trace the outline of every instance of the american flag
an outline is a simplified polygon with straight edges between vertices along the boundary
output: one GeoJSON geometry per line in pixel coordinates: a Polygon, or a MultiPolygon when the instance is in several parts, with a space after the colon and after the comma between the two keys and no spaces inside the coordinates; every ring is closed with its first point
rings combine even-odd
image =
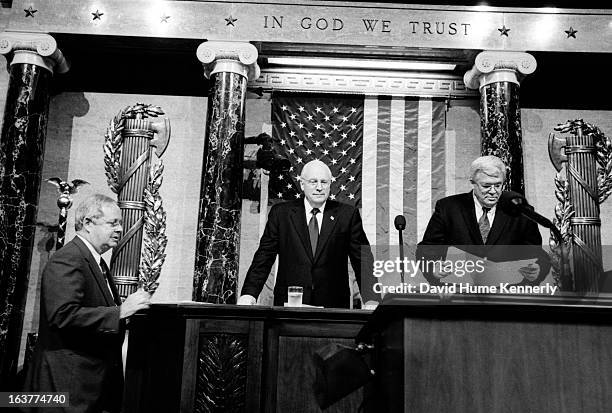
{"type": "MultiPolygon", "coordinates": [[[[297,178],[304,164],[313,159],[319,159],[329,166],[335,179],[330,190],[330,198],[355,205],[361,209],[364,230],[371,245],[376,245],[374,252],[376,259],[387,259],[398,253],[388,246],[398,245],[398,234],[394,227],[394,217],[402,213],[406,219],[404,241],[407,246],[414,245],[421,240],[437,199],[455,193],[455,139],[453,130],[446,131],[446,102],[442,99],[418,97],[300,95],[274,94],[272,101],[272,133],[274,150],[291,161],[291,170],[286,174],[271,175],[262,181],[258,240],[263,233],[267,218],[268,196],[271,203],[293,199],[301,195],[297,178]]],[[[274,281],[274,270],[259,298],[261,303],[270,303],[274,281]]],[[[243,261],[248,263],[253,259],[245,256],[243,261]]],[[[412,256],[407,248],[406,256],[412,256]]]]}
{"type": "Polygon", "coordinates": [[[349,97],[350,98],[276,95],[272,104],[273,136],[273,146],[276,152],[289,159],[291,166],[288,173],[279,173],[270,176],[269,197],[286,200],[300,198],[299,181],[299,174],[303,166],[308,162],[315,159],[321,160],[330,167],[332,174],[332,182],[330,190],[330,199],[360,206],[361,196],[361,171],[363,148],[363,98],[349,97]]]}
{"type": "Polygon", "coordinates": [[[349,96],[291,95],[275,94],[272,103],[272,134],[274,151],[288,158],[292,166],[288,173],[271,175],[268,186],[270,199],[289,200],[300,196],[298,176],[304,164],[313,159],[319,159],[330,167],[333,177],[329,198],[355,205],[362,210],[364,228],[371,244],[386,245],[397,245],[397,235],[393,223],[395,216],[402,214],[406,217],[405,243],[415,244],[421,239],[437,200],[454,192],[453,170],[445,165],[454,165],[454,135],[446,130],[446,105],[444,100],[430,98],[375,96],[371,97],[349,96]]]}

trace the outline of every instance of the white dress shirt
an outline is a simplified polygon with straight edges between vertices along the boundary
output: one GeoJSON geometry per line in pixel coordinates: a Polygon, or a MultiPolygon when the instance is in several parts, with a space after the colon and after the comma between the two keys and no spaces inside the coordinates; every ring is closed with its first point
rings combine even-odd
{"type": "MultiPolygon", "coordinates": [[[[101,255],[95,250],[93,246],[88,240],[81,236],[82,235],[77,234],[77,235],[84,243],[90,251],[94,258],[98,267],[99,268],[101,273],[104,275],[104,271],[102,269],[100,265],[101,255]]],[[[111,287],[108,280],[105,276],[105,279],[108,289],[110,292],[112,297],[114,297],[111,287]]]]}
{"type": "MultiPolygon", "coordinates": [[[[476,220],[478,223],[483,214],[483,207],[478,200],[474,194],[473,195],[474,205],[476,217],[476,220]]],[[[491,227],[492,225],[495,217],[496,209],[496,205],[494,205],[488,212],[488,217],[490,225],[491,227]]]]}
{"type": "MultiPolygon", "coordinates": [[[[306,216],[306,223],[307,227],[308,227],[312,214],[311,212],[314,207],[313,208],[305,197],[304,200],[304,205],[306,216]]],[[[322,226],[323,218],[323,214],[325,207],[326,202],[325,204],[324,202],[322,206],[318,208],[320,211],[316,216],[318,227],[319,233],[320,233],[322,226]]]]}

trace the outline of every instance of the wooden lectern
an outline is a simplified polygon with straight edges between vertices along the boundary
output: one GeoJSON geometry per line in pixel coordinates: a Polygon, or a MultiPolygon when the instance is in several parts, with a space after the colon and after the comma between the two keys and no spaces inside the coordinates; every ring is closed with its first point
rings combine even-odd
{"type": "MultiPolygon", "coordinates": [[[[130,325],[123,413],[180,413],[214,412],[283,413],[320,412],[316,400],[313,386],[316,374],[313,353],[330,343],[352,346],[355,338],[371,315],[372,311],[358,310],[223,305],[197,303],[155,304],[131,318],[130,325]]],[[[356,412],[363,401],[363,390],[358,390],[331,406],[325,413],[356,412]]]]}
{"type": "Polygon", "coordinates": [[[426,298],[388,295],[358,336],[358,341],[372,343],[376,346],[373,356],[376,380],[366,394],[368,411],[375,412],[446,413],[476,413],[515,412],[519,413],[598,412],[612,412],[612,309],[609,302],[556,298],[524,297],[460,297],[447,304],[441,304],[437,297],[426,298]]]}

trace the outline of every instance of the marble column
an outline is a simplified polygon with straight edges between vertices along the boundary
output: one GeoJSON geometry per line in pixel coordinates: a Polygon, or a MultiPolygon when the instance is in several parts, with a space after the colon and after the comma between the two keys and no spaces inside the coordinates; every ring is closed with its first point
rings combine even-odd
{"type": "Polygon", "coordinates": [[[243,170],[243,151],[246,93],[248,79],[256,79],[259,75],[259,68],[256,63],[258,55],[256,47],[248,43],[212,41],[203,43],[198,47],[197,56],[204,66],[205,76],[210,79],[211,88],[207,111],[207,124],[200,195],[194,278],[193,301],[219,303],[235,303],[237,292],[241,207],[241,194],[243,170]]]}
{"type": "Polygon", "coordinates": [[[43,34],[5,32],[0,35],[0,52],[6,55],[10,64],[9,81],[0,142],[0,373],[0,382],[5,390],[9,383],[15,383],[14,377],[16,373],[34,238],[37,209],[41,179],[49,102],[49,86],[54,71],[63,72],[69,70],[66,62],[53,37],[43,34]]]}
{"type": "Polygon", "coordinates": [[[477,55],[473,68],[464,74],[464,82],[467,87],[473,89],[479,89],[481,95],[480,104],[481,126],[481,155],[494,155],[500,157],[508,167],[506,188],[524,194],[524,177],[520,105],[519,100],[520,82],[524,76],[534,72],[536,68],[536,59],[528,53],[520,52],[496,51],[484,51],[477,55]]]}

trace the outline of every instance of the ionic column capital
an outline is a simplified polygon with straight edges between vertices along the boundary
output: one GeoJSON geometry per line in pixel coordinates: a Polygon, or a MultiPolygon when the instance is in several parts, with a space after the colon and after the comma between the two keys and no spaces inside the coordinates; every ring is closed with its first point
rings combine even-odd
{"type": "Polygon", "coordinates": [[[45,68],[51,72],[64,73],[68,71],[69,66],[55,39],[48,34],[38,33],[4,32],[0,34],[0,53],[6,55],[12,54],[10,65],[22,63],[27,63],[36,65],[45,68]]]}
{"type": "Polygon", "coordinates": [[[474,66],[464,76],[464,84],[471,89],[479,89],[488,84],[503,81],[519,84],[525,75],[533,73],[536,69],[537,63],[533,56],[525,52],[497,51],[483,51],[476,56],[474,66]]]}
{"type": "Polygon", "coordinates": [[[245,77],[249,80],[254,80],[258,78],[260,74],[260,69],[257,64],[258,52],[256,47],[249,43],[243,42],[221,41],[208,41],[199,45],[196,53],[198,58],[203,64],[206,78],[209,78],[213,74],[221,72],[229,72],[236,73],[245,77]]]}

